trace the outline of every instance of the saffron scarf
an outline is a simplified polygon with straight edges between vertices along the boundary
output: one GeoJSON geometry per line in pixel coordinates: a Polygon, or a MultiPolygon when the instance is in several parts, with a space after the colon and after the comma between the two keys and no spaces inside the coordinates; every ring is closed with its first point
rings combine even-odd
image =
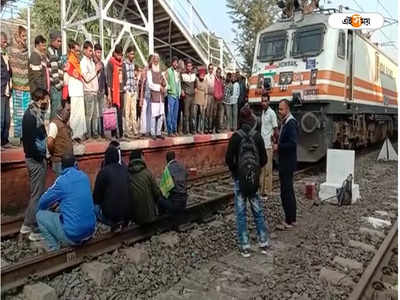
{"type": "Polygon", "coordinates": [[[111,63],[113,67],[112,80],[112,102],[119,107],[120,107],[120,85],[119,74],[120,70],[122,67],[122,61],[117,60],[113,57],[111,57],[110,62],[111,63]]]}
{"type": "Polygon", "coordinates": [[[65,67],[65,70],[68,74],[69,75],[77,79],[82,80],[82,76],[79,59],[71,52],[70,54],[69,52],[67,63],[65,67]]]}

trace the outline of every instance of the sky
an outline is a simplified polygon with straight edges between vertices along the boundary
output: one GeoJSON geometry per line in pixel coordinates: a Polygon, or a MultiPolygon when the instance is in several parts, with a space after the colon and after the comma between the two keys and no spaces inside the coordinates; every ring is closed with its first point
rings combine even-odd
{"type": "MultiPolygon", "coordinates": [[[[225,0],[191,0],[194,6],[203,17],[203,19],[211,31],[224,38],[229,45],[234,52],[234,48],[233,42],[235,35],[233,31],[234,27],[228,13],[225,0]]],[[[398,0],[320,0],[320,5],[322,5],[326,8],[338,8],[339,5],[343,5],[348,7],[354,11],[377,12],[381,14],[385,17],[389,17],[398,20],[398,0]]],[[[382,29],[381,31],[376,31],[372,36],[372,40],[381,43],[391,41],[395,41],[398,48],[398,24],[395,24],[382,29]]],[[[398,56],[398,49],[389,46],[381,48],[389,55],[397,60],[398,56]]],[[[17,0],[16,4],[17,8],[26,6],[31,0],[17,0]]],[[[181,1],[186,2],[186,0],[172,0],[175,1],[181,1]]],[[[7,15],[8,11],[3,16],[7,15]]]]}
{"type": "MultiPolygon", "coordinates": [[[[233,29],[234,28],[226,7],[226,0],[191,0],[196,8],[204,18],[205,22],[209,25],[210,30],[214,31],[219,35],[223,37],[226,41],[230,43],[233,49],[232,42],[235,36],[233,29]]],[[[336,8],[340,5],[346,6],[355,11],[373,12],[377,12],[386,17],[393,18],[398,20],[398,0],[320,0],[320,5],[322,5],[326,8],[336,8]],[[360,9],[359,4],[363,10],[360,9]]],[[[375,32],[372,36],[372,40],[379,42],[396,41],[397,47],[398,49],[398,23],[382,29],[383,33],[380,31],[375,32]]],[[[386,53],[397,60],[398,54],[398,50],[392,47],[387,46],[382,48],[386,53]]]]}

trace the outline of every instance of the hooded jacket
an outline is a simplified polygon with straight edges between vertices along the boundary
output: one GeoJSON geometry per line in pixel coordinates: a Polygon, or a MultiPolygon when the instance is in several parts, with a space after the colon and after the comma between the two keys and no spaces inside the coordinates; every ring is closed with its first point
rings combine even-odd
{"type": "Polygon", "coordinates": [[[156,204],[161,194],[158,186],[153,176],[146,166],[145,162],[141,159],[132,159],[129,164],[130,184],[132,194],[131,199],[133,203],[133,219],[135,223],[140,224],[151,222],[154,220],[157,215],[157,208],[156,204]]]}
{"type": "Polygon", "coordinates": [[[38,209],[45,210],[55,203],[58,202],[60,210],[60,218],[63,229],[68,239],[76,243],[78,243],[85,239],[89,238],[95,231],[96,222],[89,178],[83,171],[79,170],[75,167],[70,167],[63,170],[60,176],[56,180],[54,184],[42,195],[39,201],[38,209]]]}
{"type": "Polygon", "coordinates": [[[127,167],[119,163],[119,154],[117,148],[111,146],[106,150],[104,167],[100,171],[97,176],[93,196],[95,205],[100,205],[104,217],[113,222],[130,221],[132,218],[132,212],[133,204],[131,198],[131,194],[129,182],[129,175],[127,167]]]}

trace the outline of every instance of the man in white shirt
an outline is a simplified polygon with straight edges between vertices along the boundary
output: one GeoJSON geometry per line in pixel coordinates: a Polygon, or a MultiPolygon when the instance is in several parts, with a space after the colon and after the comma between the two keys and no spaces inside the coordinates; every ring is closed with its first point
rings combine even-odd
{"type": "Polygon", "coordinates": [[[238,122],[238,101],[240,94],[240,86],[236,74],[232,74],[233,90],[232,94],[229,99],[229,103],[226,103],[227,125],[227,129],[232,131],[236,131],[238,128],[237,124],[238,122]]]}
{"type": "Polygon", "coordinates": [[[100,70],[100,66],[95,64],[93,57],[93,45],[90,41],[86,41],[83,45],[83,57],[80,63],[81,67],[82,76],[84,80],[83,84],[84,90],[85,116],[86,120],[87,138],[98,138],[98,120],[99,116],[98,107],[98,99],[97,95],[98,91],[98,80],[97,75],[100,70]]]}
{"type": "Polygon", "coordinates": [[[272,143],[271,139],[277,136],[278,126],[277,117],[275,113],[269,106],[269,99],[268,92],[264,91],[262,95],[262,99],[263,111],[261,115],[261,135],[264,141],[268,158],[267,163],[264,167],[261,172],[260,181],[260,185],[261,195],[265,196],[272,193],[272,168],[273,156],[272,143]]]}

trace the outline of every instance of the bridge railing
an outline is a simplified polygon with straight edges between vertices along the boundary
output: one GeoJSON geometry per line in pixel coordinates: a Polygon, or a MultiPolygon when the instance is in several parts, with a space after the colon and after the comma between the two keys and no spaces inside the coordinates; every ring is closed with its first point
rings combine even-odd
{"type": "Polygon", "coordinates": [[[184,25],[187,32],[196,43],[207,59],[207,63],[212,63],[221,66],[225,66],[227,63],[233,65],[236,69],[237,63],[231,50],[223,39],[216,36],[216,34],[210,30],[203,18],[194,6],[191,0],[164,0],[179,19],[182,24],[184,25]]]}

